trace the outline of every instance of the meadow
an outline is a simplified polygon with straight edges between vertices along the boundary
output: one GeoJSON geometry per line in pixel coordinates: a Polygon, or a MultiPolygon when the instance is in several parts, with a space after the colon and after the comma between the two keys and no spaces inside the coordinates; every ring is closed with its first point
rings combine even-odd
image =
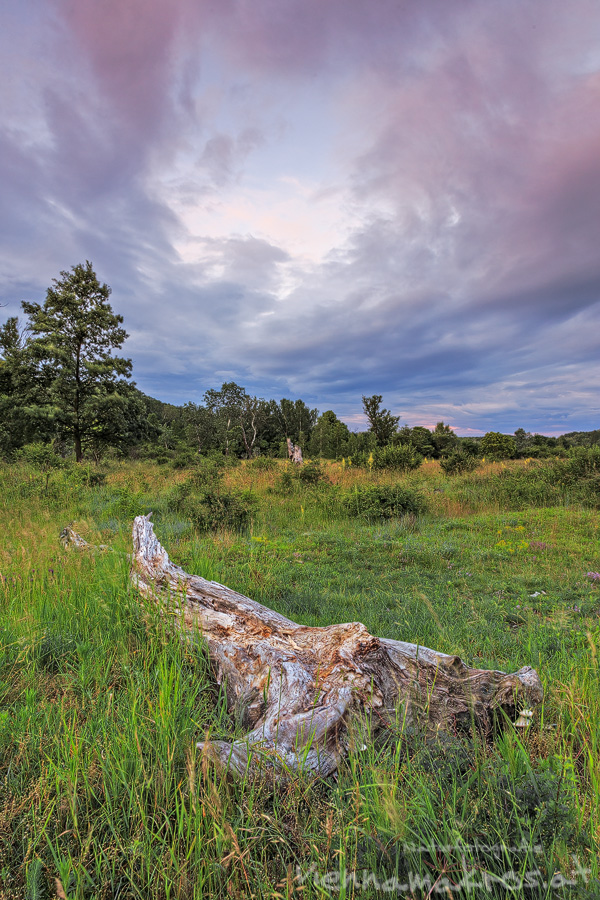
{"type": "Polygon", "coordinates": [[[212,463],[190,469],[139,462],[68,465],[46,474],[25,463],[0,467],[0,898],[154,898],[491,897],[598,897],[600,825],[600,545],[598,539],[600,496],[596,463],[488,463],[467,474],[449,477],[433,461],[406,475],[370,471],[339,462],[308,466],[302,476],[285,462],[259,459],[224,468],[212,463]],[[539,671],[546,694],[528,729],[508,728],[493,741],[450,734],[434,737],[397,723],[381,741],[357,744],[335,778],[302,776],[280,783],[228,778],[195,749],[196,741],[240,735],[240,724],[229,714],[203,649],[183,644],[169,622],[137,595],[127,577],[132,518],[152,511],[157,535],[174,561],[190,572],[221,582],[306,625],[361,620],[371,632],[460,655],[469,665],[513,671],[528,663],[539,671]],[[102,553],[63,549],[59,533],[68,523],[89,542],[111,547],[102,553]]]}

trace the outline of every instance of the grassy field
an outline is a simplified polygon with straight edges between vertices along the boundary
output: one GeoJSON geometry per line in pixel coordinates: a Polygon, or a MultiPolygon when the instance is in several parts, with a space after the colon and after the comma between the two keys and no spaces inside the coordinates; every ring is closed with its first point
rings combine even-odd
{"type": "Polygon", "coordinates": [[[0,607],[0,898],[382,897],[599,897],[597,849],[600,843],[600,593],[599,496],[596,488],[527,463],[485,465],[469,475],[447,478],[433,462],[402,478],[327,463],[306,482],[290,476],[287,464],[253,462],[214,475],[139,463],[70,467],[44,475],[22,465],[0,468],[0,607]],[[195,751],[195,741],[239,734],[201,648],[187,649],[153,608],[144,608],[128,580],[131,520],[152,510],[157,535],[175,561],[189,571],[221,582],[303,623],[313,625],[360,620],[376,635],[411,641],[462,656],[470,665],[512,671],[528,663],[539,669],[547,697],[528,730],[508,730],[492,744],[446,735],[437,740],[398,725],[387,740],[353,753],[335,779],[303,778],[277,785],[227,779],[195,751]],[[194,496],[209,480],[251,514],[244,527],[199,531],[193,525],[194,496]],[[387,518],[359,515],[361,492],[398,485],[422,511],[387,518]],[[68,522],[90,542],[108,544],[117,552],[83,553],[63,550],[57,536],[68,522]]]}

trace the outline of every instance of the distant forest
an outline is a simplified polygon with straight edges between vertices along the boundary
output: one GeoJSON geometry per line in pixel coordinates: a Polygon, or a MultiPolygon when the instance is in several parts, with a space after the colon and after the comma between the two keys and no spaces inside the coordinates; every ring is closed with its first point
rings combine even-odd
{"type": "Polygon", "coordinates": [[[459,437],[442,421],[432,431],[422,426],[409,427],[383,407],[381,394],[361,398],[369,426],[365,432],[351,432],[332,410],[311,409],[302,399],[267,400],[253,396],[233,381],[205,391],[201,403],[188,402],[179,407],[144,395],[131,381],[132,361],[113,354],[127,338],[122,317],[114,313],[109,303],[110,288],[98,280],[89,260],[54,279],[44,304],[22,302],[26,322],[12,316],[0,328],[0,453],[7,461],[43,445],[62,456],[97,458],[107,454],[188,465],[200,454],[219,454],[232,458],[287,457],[287,439],[300,446],[306,458],[345,459],[370,466],[412,469],[424,458],[447,460],[452,469],[468,468],[469,459],[537,458],[563,454],[567,449],[600,445],[600,431],[573,432],[554,438],[517,429],[513,436],[490,432],[481,438],[459,437]]]}

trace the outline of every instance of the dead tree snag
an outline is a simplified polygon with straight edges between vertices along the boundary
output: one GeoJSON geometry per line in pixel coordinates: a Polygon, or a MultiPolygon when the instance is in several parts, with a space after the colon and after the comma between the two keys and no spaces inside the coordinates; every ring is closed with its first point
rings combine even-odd
{"type": "Polygon", "coordinates": [[[132,580],[144,595],[166,606],[182,629],[201,631],[219,683],[225,683],[229,707],[241,711],[248,732],[244,740],[197,745],[214,754],[222,764],[244,774],[249,763],[266,758],[272,765],[294,771],[300,769],[326,775],[335,771],[348,746],[349,721],[370,720],[371,733],[396,721],[399,706],[407,723],[423,720],[441,729],[477,726],[487,732],[501,712],[514,721],[521,709],[541,702],[543,694],[538,674],[528,665],[514,674],[469,668],[460,658],[401,641],[375,637],[359,622],[318,627],[304,627],[224,586],[187,573],[170,562],[168,555],[156,538],[149,517],[138,516],[133,526],[132,580]]]}
{"type": "Polygon", "coordinates": [[[302,465],[303,463],[302,451],[299,445],[294,445],[290,438],[287,438],[288,458],[294,463],[298,465],[302,465]]]}

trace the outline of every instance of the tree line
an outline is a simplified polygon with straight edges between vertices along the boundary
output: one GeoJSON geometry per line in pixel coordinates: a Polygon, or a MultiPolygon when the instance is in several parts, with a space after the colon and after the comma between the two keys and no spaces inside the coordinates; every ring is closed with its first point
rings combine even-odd
{"type": "Polygon", "coordinates": [[[12,316],[0,328],[0,455],[11,459],[30,444],[52,444],[63,457],[72,454],[78,462],[86,455],[98,458],[107,452],[186,463],[199,454],[218,453],[231,458],[287,455],[286,438],[290,438],[309,458],[382,460],[382,448],[397,448],[398,458],[456,460],[482,457],[499,458],[549,456],[574,446],[600,444],[600,431],[575,432],[556,438],[525,432],[521,427],[511,436],[491,431],[482,438],[460,438],[442,421],[433,428],[400,426],[398,417],[382,406],[382,395],[362,396],[363,409],[369,423],[367,431],[352,433],[331,409],[321,413],[300,399],[267,400],[252,395],[234,381],[205,391],[201,403],[189,402],[179,407],[144,395],[131,380],[132,361],[116,354],[128,336],[123,326],[123,318],[109,306],[110,288],[99,281],[90,260],[61,273],[48,290],[44,304],[23,301],[24,322],[12,316]]]}

